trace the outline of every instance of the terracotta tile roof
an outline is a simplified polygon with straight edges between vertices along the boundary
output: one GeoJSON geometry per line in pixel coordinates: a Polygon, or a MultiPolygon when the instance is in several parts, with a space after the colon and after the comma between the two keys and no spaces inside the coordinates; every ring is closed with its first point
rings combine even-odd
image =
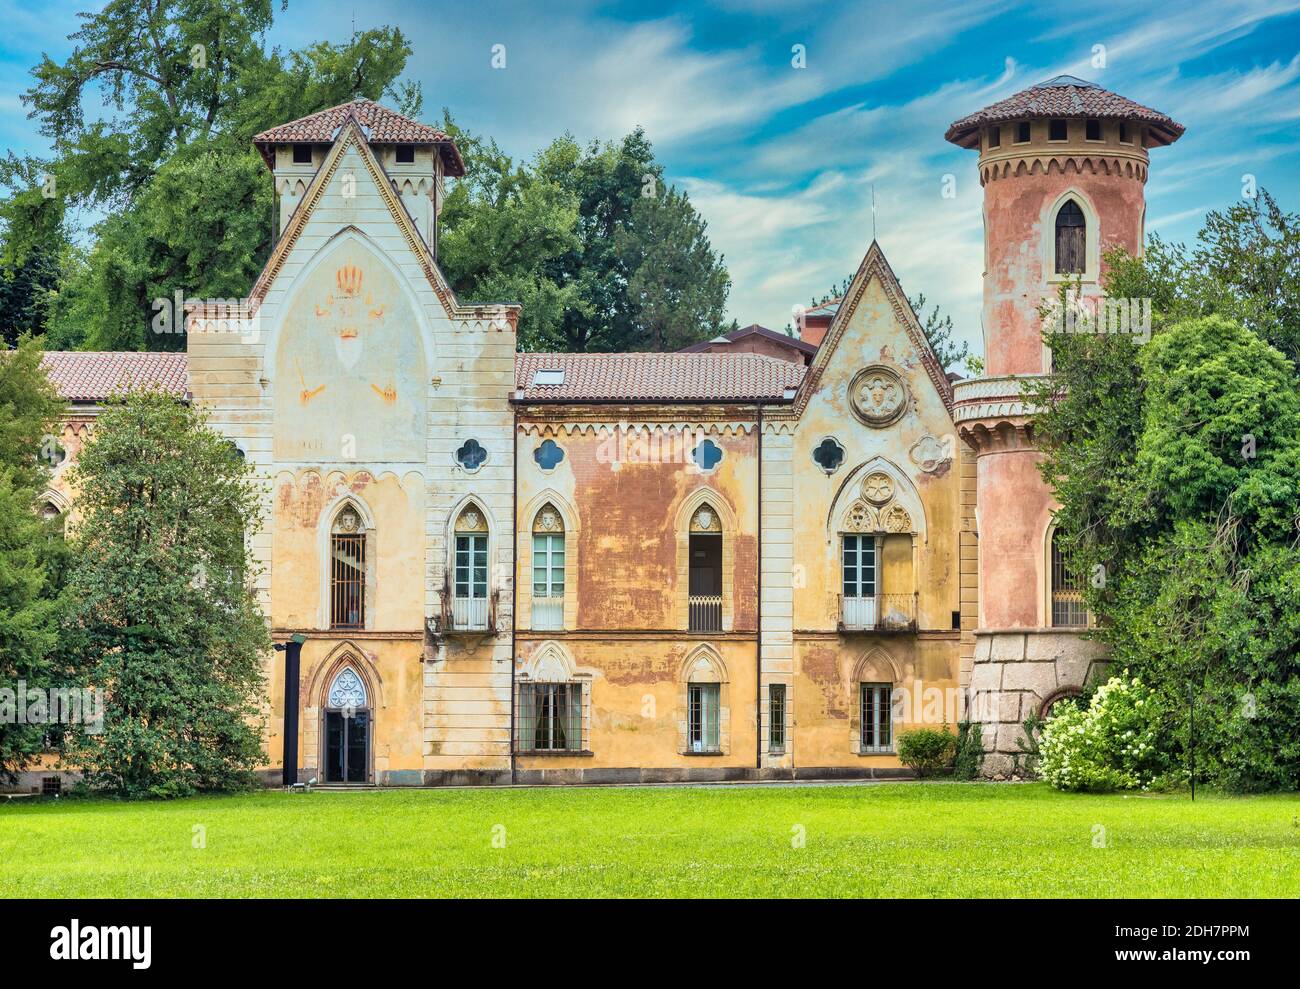
{"type": "Polygon", "coordinates": [[[45,354],[42,365],[63,399],[73,402],[97,402],[134,387],[154,387],[188,400],[187,375],[187,355],[183,353],[129,352],[66,352],[52,351],[45,354]]]}
{"type": "Polygon", "coordinates": [[[254,136],[253,141],[269,167],[273,166],[275,144],[316,143],[332,144],[341,126],[351,117],[359,123],[371,143],[438,145],[446,173],[453,176],[464,176],[464,164],[451,137],[437,129],[411,119],[368,99],[358,98],[351,101],[272,128],[254,136]]]}
{"type": "Polygon", "coordinates": [[[781,332],[774,331],[758,324],[752,324],[748,326],[707,341],[702,341],[681,349],[679,353],[696,353],[705,351],[712,345],[723,341],[736,342],[750,336],[758,336],[807,354],[814,354],[818,348],[798,338],[781,332]]]}
{"type": "Polygon", "coordinates": [[[1002,121],[1056,117],[1083,117],[1132,120],[1148,124],[1149,145],[1169,145],[1180,137],[1185,128],[1166,115],[1081,79],[1071,76],[1058,76],[1035,85],[950,124],[944,139],[963,147],[972,148],[978,147],[980,127],[1002,121]]]}
{"type": "Polygon", "coordinates": [[[778,358],[750,353],[528,353],[516,355],[516,385],[522,401],[600,402],[733,401],[782,400],[787,389],[795,389],[804,377],[805,366],[778,358]],[[562,384],[534,384],[536,371],[564,371],[562,384]]]}

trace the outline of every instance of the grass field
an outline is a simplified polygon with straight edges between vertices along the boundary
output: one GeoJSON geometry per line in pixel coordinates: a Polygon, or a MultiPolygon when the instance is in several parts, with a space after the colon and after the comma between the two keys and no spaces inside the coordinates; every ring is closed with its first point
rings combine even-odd
{"type": "Polygon", "coordinates": [[[57,896],[337,897],[610,896],[874,896],[1295,897],[1300,895],[1300,797],[1158,796],[1066,795],[1040,785],[904,784],[863,785],[322,792],[301,795],[276,792],[153,803],[78,800],[0,802],[0,897],[57,896]]]}

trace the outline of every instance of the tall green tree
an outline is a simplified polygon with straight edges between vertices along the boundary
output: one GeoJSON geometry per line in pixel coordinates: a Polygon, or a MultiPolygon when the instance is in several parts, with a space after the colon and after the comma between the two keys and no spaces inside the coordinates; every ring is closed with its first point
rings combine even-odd
{"type": "Polygon", "coordinates": [[[68,259],[47,320],[55,345],[96,349],[165,349],[183,346],[183,336],[151,334],[152,300],[180,290],[192,297],[233,297],[247,292],[271,248],[273,190],[250,140],[260,130],[360,96],[388,99],[405,112],[420,112],[419,86],[397,81],[412,51],[403,33],[391,27],[358,32],[344,44],[319,43],[290,53],[266,46],[265,36],[273,19],[271,0],[113,0],[97,12],[82,14],[71,55],[58,63],[47,55],[33,70],[34,84],[22,97],[54,149],[47,161],[11,155],[0,164],[0,180],[10,192],[0,206],[4,266],[17,270],[33,252],[63,256],[56,246],[66,234],[72,206],[104,217],[90,231],[91,245],[68,259]]]}
{"type": "Polygon", "coordinates": [[[1189,688],[1198,703],[1198,758],[1206,778],[1240,790],[1300,786],[1300,566],[1300,377],[1289,348],[1294,332],[1291,277],[1281,270],[1295,240],[1296,221],[1265,197],[1210,214],[1195,250],[1157,245],[1138,258],[1112,254],[1106,288],[1111,297],[1153,299],[1154,335],[1144,346],[1127,335],[1050,334],[1055,373],[1027,385],[1027,397],[1037,408],[1035,432],[1046,455],[1041,469],[1061,505],[1055,517],[1098,624],[1094,633],[1110,645],[1117,667],[1127,667],[1153,688],[1172,728],[1165,741],[1180,752],[1187,743],[1189,688]]]}
{"type": "Polygon", "coordinates": [[[444,129],[455,137],[466,161],[467,175],[449,195],[441,220],[440,263],[462,298],[475,301],[516,301],[524,304],[519,338],[522,349],[583,351],[670,349],[718,334],[730,284],[723,262],[712,249],[704,223],[684,193],[666,185],[650,144],[640,128],[616,144],[595,142],[583,147],[567,135],[556,140],[526,163],[515,163],[491,141],[466,132],[446,114],[444,129]]]}
{"type": "Polygon", "coordinates": [[[65,646],[88,680],[106,695],[103,733],[76,737],[75,756],[91,786],[130,796],[171,796],[249,785],[254,767],[262,760],[261,708],[265,687],[261,664],[271,642],[255,596],[248,540],[260,527],[260,492],[252,469],[222,436],[207,426],[203,413],[164,394],[137,392],[102,412],[93,437],[73,469],[81,518],[74,537],[76,562],[69,577],[65,646]]]}
{"type": "MultiPolygon", "coordinates": [[[[55,522],[42,519],[35,510],[35,501],[48,480],[54,448],[53,435],[64,406],[41,368],[42,351],[32,337],[24,337],[13,351],[0,351],[0,690],[12,692],[11,701],[20,689],[43,689],[64,685],[66,680],[57,655],[62,535],[55,522]]],[[[0,719],[0,777],[12,780],[49,746],[49,725],[20,723],[7,717],[0,719]]]]}

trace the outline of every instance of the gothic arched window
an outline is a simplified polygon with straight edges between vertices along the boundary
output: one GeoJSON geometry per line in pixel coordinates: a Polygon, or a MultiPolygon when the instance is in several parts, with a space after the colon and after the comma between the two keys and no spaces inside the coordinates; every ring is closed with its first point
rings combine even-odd
{"type": "Polygon", "coordinates": [[[548,503],[535,516],[532,533],[532,555],[533,577],[532,604],[532,629],[555,630],[563,628],[563,607],[565,587],[565,531],[562,516],[552,504],[548,503]]]}
{"type": "Polygon", "coordinates": [[[364,523],[355,505],[345,504],[335,516],[330,535],[330,628],[359,629],[365,627],[366,589],[366,535],[364,523]]]}
{"type": "Polygon", "coordinates": [[[368,707],[366,689],[364,683],[354,669],[348,665],[335,676],[327,694],[327,707],[331,709],[345,709],[360,710],[368,707]]]}
{"type": "Polygon", "coordinates": [[[1055,220],[1055,273],[1060,274],[1082,274],[1086,269],[1086,223],[1084,215],[1078,203],[1072,199],[1066,201],[1057,212],[1055,220]]]}

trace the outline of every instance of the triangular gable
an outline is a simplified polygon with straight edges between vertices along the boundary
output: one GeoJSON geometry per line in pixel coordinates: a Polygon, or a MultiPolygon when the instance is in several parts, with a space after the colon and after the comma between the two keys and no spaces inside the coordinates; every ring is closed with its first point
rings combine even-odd
{"type": "MultiPolygon", "coordinates": [[[[419,233],[399,194],[393,188],[390,177],[370,147],[357,121],[350,116],[343,125],[338,136],[293,213],[250,292],[243,318],[250,319],[258,310],[295,245],[349,146],[356,148],[381,197],[412,251],[418,259],[433,290],[452,319],[482,320],[498,318],[504,314],[512,328],[516,328],[520,309],[518,304],[505,304],[462,306],[419,233]]],[[[206,307],[200,304],[186,309],[192,318],[207,315],[206,307]]]]}
{"type": "MultiPolygon", "coordinates": [[[[896,316],[920,354],[923,365],[950,415],[953,407],[953,395],[951,383],[928,340],[878,242],[873,240],[835,314],[787,416],[794,417],[801,415],[820,383],[849,324],[866,288],[873,276],[878,278],[896,316]]],[[[786,418],[779,413],[774,413],[771,418],[786,418]]]]}

